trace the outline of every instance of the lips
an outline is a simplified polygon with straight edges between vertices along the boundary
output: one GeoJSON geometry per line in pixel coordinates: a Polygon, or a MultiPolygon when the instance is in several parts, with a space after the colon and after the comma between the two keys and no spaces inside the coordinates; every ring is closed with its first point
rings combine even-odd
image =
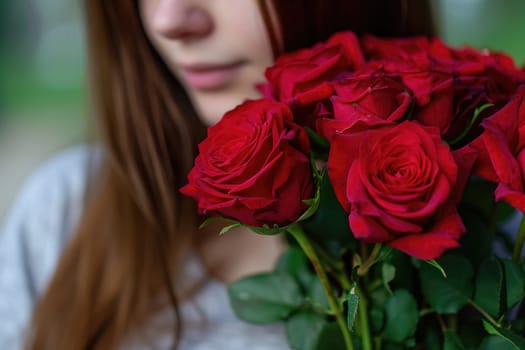
{"type": "Polygon", "coordinates": [[[230,84],[236,77],[240,69],[244,65],[245,61],[236,61],[236,62],[225,64],[183,64],[179,65],[182,78],[186,84],[195,89],[200,90],[215,90],[223,88],[230,84]]]}

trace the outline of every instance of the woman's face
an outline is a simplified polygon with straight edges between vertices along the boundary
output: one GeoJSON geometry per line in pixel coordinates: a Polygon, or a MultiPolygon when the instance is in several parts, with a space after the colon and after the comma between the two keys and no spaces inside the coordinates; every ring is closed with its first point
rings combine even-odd
{"type": "Polygon", "coordinates": [[[187,91],[194,105],[204,122],[209,125],[217,122],[224,113],[245,100],[260,97],[254,85],[264,81],[264,69],[273,63],[273,56],[269,36],[257,4],[257,0],[140,0],[142,19],[148,36],[170,69],[187,91]]]}

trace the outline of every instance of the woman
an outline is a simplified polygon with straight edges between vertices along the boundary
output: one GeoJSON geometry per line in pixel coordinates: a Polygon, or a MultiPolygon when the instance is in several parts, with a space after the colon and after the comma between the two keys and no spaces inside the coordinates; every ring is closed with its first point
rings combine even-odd
{"type": "Polygon", "coordinates": [[[205,126],[216,122],[224,112],[247,98],[259,97],[254,85],[262,81],[264,70],[278,53],[311,45],[337,31],[346,29],[383,35],[432,34],[428,3],[421,1],[348,1],[165,0],[115,1],[87,0],[86,4],[93,104],[101,147],[70,151],[50,163],[29,182],[8,220],[0,247],[0,315],[5,326],[0,327],[0,346],[4,336],[14,348],[25,330],[27,347],[35,349],[111,349],[119,347],[166,348],[175,343],[183,349],[213,348],[236,349],[252,348],[273,349],[287,347],[280,329],[246,326],[234,319],[227,306],[223,285],[245,274],[270,269],[283,248],[280,241],[245,233],[232,232],[219,239],[214,228],[198,233],[196,211],[192,203],[178,193],[193,162],[196,146],[204,134],[205,126]]]}

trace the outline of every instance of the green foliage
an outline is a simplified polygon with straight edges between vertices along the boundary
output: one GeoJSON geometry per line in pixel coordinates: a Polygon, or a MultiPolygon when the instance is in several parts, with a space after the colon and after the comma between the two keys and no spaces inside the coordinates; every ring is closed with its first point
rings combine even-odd
{"type": "Polygon", "coordinates": [[[341,333],[335,323],[328,321],[320,315],[310,311],[304,311],[294,314],[285,324],[285,332],[290,345],[293,349],[302,350],[321,350],[332,349],[337,350],[339,349],[344,350],[344,344],[341,333]]]}
{"type": "MultiPolygon", "coordinates": [[[[362,325],[358,310],[368,303],[367,314],[370,331],[373,337],[381,337],[382,349],[405,349],[424,344],[426,349],[433,350],[496,349],[521,349],[523,337],[519,336],[525,322],[516,321],[513,329],[494,326],[487,322],[482,326],[483,312],[495,319],[507,312],[525,297],[525,275],[522,264],[517,264],[508,259],[490,258],[483,260],[476,271],[468,259],[459,250],[434,261],[416,261],[397,251],[377,256],[380,263],[374,264],[368,273],[373,282],[367,296],[368,301],[363,304],[356,293],[347,288],[343,295],[337,292],[332,296],[338,300],[344,311],[346,324],[354,339],[354,350],[362,349],[362,325]],[[415,296],[402,286],[420,287],[424,302],[433,310],[421,315],[415,296]],[[452,316],[459,322],[457,331],[446,327],[440,331],[437,316],[447,325],[452,316]],[[480,312],[468,306],[473,302],[480,312]],[[420,284],[413,284],[415,273],[420,284]]],[[[284,322],[287,337],[292,348],[302,350],[345,349],[342,333],[336,322],[325,292],[307,257],[299,247],[293,246],[279,258],[274,274],[261,274],[244,279],[231,286],[229,290],[233,308],[239,317],[253,323],[284,322]]]]}
{"type": "Polygon", "coordinates": [[[443,350],[463,350],[465,349],[463,344],[461,340],[458,335],[454,332],[450,331],[445,331],[444,334],[444,341],[443,350]]]}
{"type": "Polygon", "coordinates": [[[433,260],[425,260],[425,262],[434,267],[442,274],[444,278],[448,278],[447,277],[446,273],[443,268],[436,260],[432,259],[433,260]]]}
{"type": "Polygon", "coordinates": [[[442,335],[437,322],[434,318],[427,317],[423,318],[420,321],[423,345],[424,345],[424,349],[429,350],[443,350],[442,341],[442,335]]]}
{"type": "Polygon", "coordinates": [[[495,234],[496,222],[498,215],[493,213],[501,212],[500,217],[506,217],[505,209],[505,205],[496,205],[494,201],[494,191],[496,187],[494,183],[485,180],[477,177],[472,177],[468,182],[464,191],[459,211],[467,231],[462,237],[460,250],[474,265],[478,265],[484,260],[490,257],[492,253],[495,234]]]}
{"type": "Polygon", "coordinates": [[[320,307],[326,310],[328,307],[328,301],[325,293],[319,278],[310,267],[310,264],[307,258],[301,250],[297,247],[292,247],[282,254],[277,263],[274,271],[292,275],[300,287],[302,295],[304,299],[304,305],[309,305],[314,308],[318,308],[320,307]]]}
{"type": "Polygon", "coordinates": [[[301,293],[300,288],[293,276],[284,272],[266,273],[245,277],[233,283],[228,286],[228,294],[230,299],[230,303],[237,316],[244,320],[252,323],[263,324],[270,323],[286,319],[291,313],[300,308],[303,302],[303,297],[301,293]]]}
{"type": "Polygon", "coordinates": [[[370,319],[371,327],[374,333],[378,333],[383,329],[385,320],[385,315],[382,307],[381,307],[377,305],[373,305],[370,310],[369,315],[370,315],[370,319]]]}
{"type": "Polygon", "coordinates": [[[319,306],[325,309],[325,310],[329,308],[329,303],[321,282],[317,275],[313,274],[310,284],[306,292],[306,295],[310,301],[315,305],[313,306],[319,306]]]}
{"type": "Polygon", "coordinates": [[[383,334],[383,338],[388,341],[399,343],[407,339],[415,333],[419,317],[416,300],[407,290],[396,290],[387,300],[385,304],[385,310],[386,320],[383,334]]]}
{"type": "MultiPolygon", "coordinates": [[[[524,264],[493,256],[494,238],[499,218],[508,218],[508,207],[494,204],[493,199],[475,201],[480,192],[487,197],[494,189],[494,185],[478,178],[472,181],[461,207],[461,214],[468,232],[463,237],[460,248],[447,253],[437,260],[417,260],[388,246],[358,245],[348,226],[347,216],[337,200],[326,173],[319,176],[316,197],[309,202],[312,206],[300,222],[286,227],[261,227],[259,233],[274,234],[287,230],[292,233],[291,248],[281,256],[273,273],[258,275],[246,278],[232,285],[229,290],[232,306],[238,317],[253,323],[284,322],[286,334],[292,348],[303,350],[345,349],[344,332],[350,331],[354,350],[373,349],[374,339],[381,342],[381,349],[406,349],[423,347],[430,350],[496,349],[521,349],[524,341],[520,335],[525,329],[525,305],[512,313],[517,316],[506,324],[504,316],[525,297],[525,275],[524,264]],[[327,272],[331,302],[316,271],[320,266],[327,272]],[[366,265],[366,275],[358,269],[366,265]],[[312,245],[305,249],[305,239],[312,245]],[[344,330],[340,327],[342,314],[344,330]],[[312,254],[317,255],[316,261],[312,260],[312,254]],[[359,295],[353,288],[359,288],[359,295]]],[[[230,227],[237,227],[233,221],[230,227]]]]}
{"type": "Polygon", "coordinates": [[[292,246],[286,251],[282,254],[277,263],[275,269],[276,272],[284,272],[289,274],[293,276],[300,286],[303,292],[307,289],[311,282],[313,278],[314,274],[309,268],[309,263],[307,258],[300,248],[292,246]]]}
{"type": "Polygon", "coordinates": [[[319,205],[314,215],[302,222],[302,226],[307,233],[310,239],[320,245],[334,257],[339,257],[342,249],[355,249],[356,242],[349,227],[348,216],[337,199],[326,171],[322,175],[319,183],[320,197],[319,205]]]}
{"type": "Polygon", "coordinates": [[[350,291],[347,295],[347,325],[349,330],[352,331],[354,327],[354,324],[359,304],[359,296],[352,291],[350,291]]]}
{"type": "Polygon", "coordinates": [[[266,224],[260,227],[245,225],[234,219],[223,217],[218,216],[207,218],[198,228],[202,229],[213,223],[219,222],[227,225],[222,228],[219,233],[221,236],[234,229],[243,227],[248,229],[259,234],[266,235],[275,235],[280,234],[285,232],[287,227],[283,227],[276,225],[270,226],[266,224]]]}
{"type": "Polygon", "coordinates": [[[448,141],[449,144],[454,145],[460,143],[463,139],[467,137],[473,127],[483,111],[495,105],[491,104],[492,103],[487,103],[482,105],[475,109],[472,117],[469,121],[466,126],[461,133],[457,137],[452,140],[448,141]]]}
{"type": "Polygon", "coordinates": [[[479,348],[479,350],[515,350],[517,349],[513,344],[509,342],[505,339],[497,336],[489,336],[484,338],[479,348]]]}
{"type": "Polygon", "coordinates": [[[308,311],[296,313],[285,323],[285,330],[287,338],[291,347],[295,349],[310,350],[316,348],[319,336],[326,322],[321,315],[308,311]]]}
{"type": "Polygon", "coordinates": [[[503,270],[497,260],[493,259],[482,261],[477,273],[474,297],[474,302],[479,306],[488,312],[491,316],[498,317],[500,314],[501,310],[503,279],[503,270]]]}
{"type": "Polygon", "coordinates": [[[483,321],[484,326],[486,330],[490,335],[494,335],[498,336],[505,341],[506,345],[510,345],[512,349],[517,350],[521,350],[525,349],[525,338],[516,334],[509,330],[504,328],[497,328],[485,321],[483,321]]]}
{"type": "MultiPolygon", "coordinates": [[[[327,322],[323,327],[320,335],[318,339],[317,346],[314,350],[328,350],[326,349],[335,350],[343,350],[345,349],[343,337],[340,330],[335,322],[327,322]]],[[[353,342],[359,344],[359,339],[353,339],[353,342]]]]}
{"type": "Polygon", "coordinates": [[[325,152],[329,150],[330,145],[328,141],[317,133],[312,129],[308,127],[305,127],[305,130],[308,135],[309,138],[311,143],[311,146],[320,152],[325,151],[325,152]]]}
{"type": "Polygon", "coordinates": [[[395,279],[396,273],[396,267],[386,262],[382,264],[381,272],[382,276],[382,281],[385,288],[386,289],[392,294],[392,291],[389,285],[390,282],[395,279]]]}
{"type": "Polygon", "coordinates": [[[412,290],[415,286],[416,271],[411,263],[411,258],[407,255],[396,250],[392,250],[386,260],[387,263],[392,265],[395,269],[395,275],[393,279],[389,284],[392,289],[403,288],[403,289],[412,290]]]}
{"type": "Polygon", "coordinates": [[[509,310],[525,297],[525,272],[521,266],[508,259],[499,259],[503,265],[504,274],[505,278],[505,289],[506,303],[505,301],[506,310],[509,310]]]}
{"type": "Polygon", "coordinates": [[[491,256],[495,237],[494,231],[494,227],[491,227],[489,220],[484,218],[480,213],[472,208],[468,208],[462,207],[460,212],[462,216],[463,222],[466,227],[467,231],[460,240],[461,247],[459,250],[474,266],[479,265],[484,260],[491,256]]]}
{"type": "Polygon", "coordinates": [[[435,268],[427,264],[423,264],[420,269],[421,289],[426,299],[434,310],[439,313],[456,313],[464,306],[471,297],[473,292],[473,279],[474,273],[472,265],[465,257],[455,254],[448,254],[439,259],[438,262],[443,268],[447,276],[446,278],[435,268]]]}
{"type": "Polygon", "coordinates": [[[473,208],[478,211],[477,215],[481,214],[483,217],[487,217],[491,216],[495,205],[494,198],[494,191],[497,186],[493,183],[479,177],[471,177],[467,183],[460,202],[465,206],[473,208]]]}
{"type": "Polygon", "coordinates": [[[225,226],[220,230],[219,235],[222,235],[233,229],[237,228],[242,227],[242,224],[238,223],[236,223],[229,225],[225,226]]]}

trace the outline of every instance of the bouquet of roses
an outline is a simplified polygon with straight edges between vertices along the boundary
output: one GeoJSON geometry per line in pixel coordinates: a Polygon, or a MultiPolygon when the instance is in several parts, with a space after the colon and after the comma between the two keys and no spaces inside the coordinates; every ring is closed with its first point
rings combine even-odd
{"type": "Polygon", "coordinates": [[[525,238],[525,224],[512,225],[525,210],[525,69],[519,69],[507,55],[469,49],[452,49],[436,38],[381,38],[342,32],[315,46],[281,56],[266,72],[267,83],[260,88],[265,98],[246,102],[227,113],[219,123],[209,129],[207,138],[198,146],[200,151],[183,192],[196,200],[200,212],[229,222],[220,233],[242,226],[264,235],[285,233],[291,246],[278,262],[274,272],[245,277],[229,286],[231,305],[239,317],[251,323],[283,322],[290,347],[297,349],[525,349],[525,265],[521,253],[525,238]]]}

